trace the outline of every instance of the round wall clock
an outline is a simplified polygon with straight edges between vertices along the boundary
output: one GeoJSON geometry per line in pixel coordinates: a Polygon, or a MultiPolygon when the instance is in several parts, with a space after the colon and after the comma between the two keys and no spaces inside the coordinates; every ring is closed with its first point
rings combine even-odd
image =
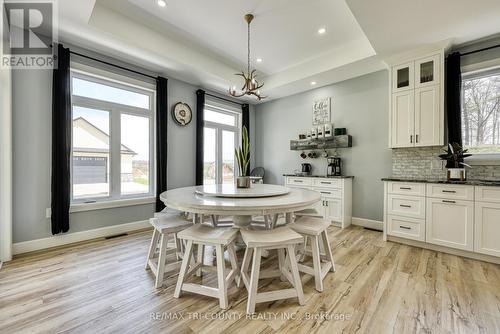
{"type": "Polygon", "coordinates": [[[176,123],[182,126],[186,126],[187,125],[191,122],[192,118],[192,113],[191,109],[188,104],[182,102],[178,102],[173,106],[172,111],[172,116],[176,123]]]}

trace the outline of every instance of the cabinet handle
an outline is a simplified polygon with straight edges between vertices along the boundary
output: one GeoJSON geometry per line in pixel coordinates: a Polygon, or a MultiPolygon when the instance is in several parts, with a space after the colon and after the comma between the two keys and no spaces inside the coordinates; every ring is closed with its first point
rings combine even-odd
{"type": "Polygon", "coordinates": [[[329,202],[328,201],[325,201],[326,203],[327,208],[329,206],[329,202]]]}
{"type": "Polygon", "coordinates": [[[410,135],[410,143],[413,143],[413,135],[410,135]]]}
{"type": "Polygon", "coordinates": [[[410,187],[400,187],[400,190],[412,190],[412,188],[410,187]]]}
{"type": "Polygon", "coordinates": [[[401,204],[400,207],[409,208],[411,208],[411,205],[407,205],[401,204]]]}
{"type": "Polygon", "coordinates": [[[415,135],[415,140],[417,144],[418,142],[418,135],[419,134],[415,135]]]}
{"type": "Polygon", "coordinates": [[[450,190],[442,190],[443,193],[456,193],[456,191],[450,190]]]}
{"type": "Polygon", "coordinates": [[[331,194],[331,192],[320,191],[321,194],[331,194]]]}
{"type": "Polygon", "coordinates": [[[398,226],[402,229],[411,230],[411,228],[406,226],[400,226],[402,225],[398,226]]]}
{"type": "Polygon", "coordinates": [[[323,181],[319,183],[324,184],[329,184],[327,185],[331,184],[331,182],[327,182],[323,181]]]}
{"type": "Polygon", "coordinates": [[[449,203],[454,204],[457,202],[448,200],[444,200],[441,202],[445,203],[449,203]]]}

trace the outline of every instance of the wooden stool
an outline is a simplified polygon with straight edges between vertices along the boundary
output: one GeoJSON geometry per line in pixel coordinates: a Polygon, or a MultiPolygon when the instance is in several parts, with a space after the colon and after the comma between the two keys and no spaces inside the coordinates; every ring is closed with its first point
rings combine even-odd
{"type": "Polygon", "coordinates": [[[150,219],[150,223],[154,228],[154,230],[149,250],[145,269],[151,269],[156,278],[155,287],[160,288],[163,284],[163,277],[166,271],[167,272],[178,269],[181,263],[179,260],[182,256],[182,249],[179,241],[177,238],[177,233],[191,226],[192,224],[185,220],[183,217],[176,214],[164,214],[159,217],[150,219]],[[176,254],[177,261],[171,263],[166,266],[166,259],[167,255],[172,253],[176,254]],[[168,241],[168,237],[173,235],[174,241],[174,245],[169,248],[168,241]]]}
{"type": "Polygon", "coordinates": [[[295,254],[295,245],[303,242],[303,237],[299,234],[287,227],[280,227],[272,230],[240,230],[243,240],[247,246],[244,257],[241,270],[241,277],[248,291],[247,314],[251,314],[255,312],[255,305],[258,303],[298,297],[300,306],[304,304],[304,297],[295,254]],[[294,288],[285,289],[274,291],[261,293],[257,293],[259,278],[279,277],[286,279],[292,284],[294,288]],[[260,272],[261,257],[263,250],[274,250],[275,248],[278,252],[278,270],[260,272]],[[253,252],[253,257],[251,275],[249,280],[247,272],[253,252]]]}
{"type": "Polygon", "coordinates": [[[311,251],[309,251],[304,247],[304,253],[312,255],[313,263],[313,267],[298,263],[299,271],[315,276],[315,286],[316,290],[322,292],[323,290],[323,280],[330,269],[333,273],[335,270],[335,266],[330,245],[327,234],[327,230],[330,225],[330,223],[320,218],[309,217],[303,216],[288,226],[298,233],[304,236],[304,241],[306,245],[309,238],[311,242],[311,251]],[[320,251],[320,237],[324,251],[324,255],[320,251]],[[327,261],[326,265],[322,265],[321,261],[322,259],[327,261]]]}
{"type": "Polygon", "coordinates": [[[211,297],[218,298],[221,309],[228,308],[227,287],[233,279],[239,287],[239,270],[234,246],[234,242],[240,230],[232,228],[216,228],[202,224],[196,224],[178,234],[178,238],[187,241],[187,245],[174,294],[174,298],[179,298],[182,290],[211,297]],[[217,271],[218,281],[218,288],[208,287],[200,284],[186,283],[186,280],[198,270],[203,268],[203,255],[190,267],[189,264],[193,254],[193,244],[201,245],[201,252],[203,254],[205,245],[214,246],[216,250],[217,271]],[[226,276],[226,270],[224,256],[224,249],[227,248],[231,265],[231,270],[226,276]]]}

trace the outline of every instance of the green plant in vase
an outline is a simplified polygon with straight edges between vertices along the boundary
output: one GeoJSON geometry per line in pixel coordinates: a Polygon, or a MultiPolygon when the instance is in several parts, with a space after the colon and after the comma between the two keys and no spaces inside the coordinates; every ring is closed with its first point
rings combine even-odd
{"type": "Polygon", "coordinates": [[[448,180],[461,181],[466,181],[466,171],[465,166],[470,168],[472,167],[464,163],[464,159],[471,156],[471,154],[467,154],[468,150],[463,148],[460,144],[456,143],[449,143],[448,146],[448,150],[442,150],[447,153],[439,155],[440,159],[447,161],[447,166],[454,166],[447,168],[447,176],[448,180]]]}
{"type": "Polygon", "coordinates": [[[251,183],[250,178],[248,174],[248,169],[250,161],[250,145],[248,131],[246,127],[247,126],[243,126],[242,133],[242,145],[235,149],[235,154],[238,165],[239,171],[239,175],[237,178],[237,188],[250,188],[251,183]]]}

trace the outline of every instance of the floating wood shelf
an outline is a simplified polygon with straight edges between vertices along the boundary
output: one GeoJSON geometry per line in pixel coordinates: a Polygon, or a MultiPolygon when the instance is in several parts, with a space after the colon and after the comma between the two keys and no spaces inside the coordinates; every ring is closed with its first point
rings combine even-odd
{"type": "Polygon", "coordinates": [[[290,150],[318,150],[322,149],[345,148],[352,147],[352,135],[341,135],[339,136],[335,136],[330,138],[316,139],[292,140],[290,142],[290,150]]]}

